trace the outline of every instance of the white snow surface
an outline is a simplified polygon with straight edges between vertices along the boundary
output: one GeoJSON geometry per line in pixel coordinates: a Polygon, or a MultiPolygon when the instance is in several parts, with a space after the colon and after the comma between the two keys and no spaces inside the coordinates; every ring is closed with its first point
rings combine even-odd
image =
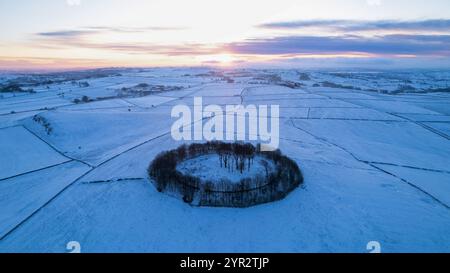
{"type": "Polygon", "coordinates": [[[23,127],[10,127],[8,128],[0,129],[0,149],[1,153],[0,162],[0,179],[3,179],[31,171],[47,167],[68,161],[69,159],[61,155],[44,142],[37,138],[23,127]]]}
{"type": "MultiPolygon", "coordinates": [[[[79,241],[83,252],[368,252],[366,246],[369,241],[379,241],[383,252],[450,252],[450,114],[449,71],[395,72],[341,72],[281,70],[216,70],[205,68],[157,68],[153,69],[125,69],[118,75],[101,78],[87,78],[90,87],[80,87],[69,82],[35,87],[36,93],[0,94],[0,252],[65,252],[68,241],[79,241]],[[280,105],[280,150],[298,163],[305,178],[304,184],[281,201],[245,209],[192,207],[175,198],[158,192],[148,177],[147,168],[157,154],[191,142],[176,141],[169,135],[175,119],[171,117],[172,107],[181,104],[192,106],[196,96],[203,97],[203,104],[233,104],[280,105]],[[121,88],[142,84],[180,86],[181,90],[158,93],[140,97],[119,97],[116,92],[121,88]],[[294,89],[283,86],[283,82],[264,80],[278,74],[281,80],[302,83],[303,87],[294,89]],[[52,129],[49,133],[45,126],[32,118],[36,115],[43,118],[52,129]],[[94,100],[87,103],[74,103],[74,99],[86,96],[94,100]],[[342,87],[323,87],[323,82],[332,82],[342,87]],[[403,93],[405,81],[415,88],[403,93]],[[309,75],[310,80],[300,79],[300,72],[309,75]],[[227,83],[225,77],[234,79],[235,83],[227,83]]],[[[233,177],[217,168],[209,168],[205,173],[233,177]]]]}
{"type": "Polygon", "coordinates": [[[184,174],[188,174],[201,179],[203,181],[209,181],[213,183],[217,183],[223,181],[229,181],[232,183],[238,183],[243,179],[255,177],[257,175],[263,175],[267,172],[261,162],[266,160],[269,174],[273,171],[274,167],[269,160],[262,158],[264,157],[256,156],[253,160],[255,161],[250,165],[250,169],[248,169],[247,160],[245,168],[242,173],[239,171],[234,169],[234,164],[232,169],[226,168],[222,165],[222,168],[220,165],[220,160],[218,154],[208,154],[185,160],[178,165],[177,166],[177,170],[184,174]]]}

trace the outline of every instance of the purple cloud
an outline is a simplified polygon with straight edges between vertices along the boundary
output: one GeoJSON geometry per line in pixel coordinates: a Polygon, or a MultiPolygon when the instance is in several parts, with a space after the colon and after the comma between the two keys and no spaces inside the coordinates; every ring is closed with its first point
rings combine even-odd
{"type": "Polygon", "coordinates": [[[70,38],[77,37],[90,34],[94,34],[98,32],[91,30],[63,30],[65,31],[60,31],[44,32],[36,33],[36,35],[44,37],[64,38],[70,38]]]}
{"type": "Polygon", "coordinates": [[[259,28],[280,29],[289,29],[312,28],[312,27],[319,28],[323,28],[341,31],[343,32],[358,31],[383,30],[412,30],[435,31],[450,31],[450,19],[435,19],[431,20],[405,21],[388,20],[376,21],[337,20],[311,20],[297,21],[275,22],[258,25],[259,28]]]}
{"type": "Polygon", "coordinates": [[[382,55],[399,55],[403,54],[412,55],[450,55],[450,35],[396,35],[378,36],[370,38],[358,36],[350,36],[293,36],[262,39],[253,39],[238,43],[233,43],[226,45],[226,49],[233,53],[244,54],[280,55],[281,54],[334,54],[357,53],[362,53],[382,55]]]}

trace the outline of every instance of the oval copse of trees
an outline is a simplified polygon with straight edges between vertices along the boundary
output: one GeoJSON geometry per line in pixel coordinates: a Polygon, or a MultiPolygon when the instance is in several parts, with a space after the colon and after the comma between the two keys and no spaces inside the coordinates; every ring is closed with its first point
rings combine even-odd
{"type": "Polygon", "coordinates": [[[177,197],[194,206],[227,207],[243,208],[276,201],[283,199],[292,191],[303,183],[303,175],[295,161],[282,154],[280,150],[272,151],[262,151],[260,145],[255,146],[247,143],[228,143],[215,141],[199,144],[183,145],[174,150],[163,152],[157,155],[148,168],[148,173],[157,190],[177,197]],[[210,166],[220,168],[230,168],[241,173],[252,164],[254,158],[258,156],[275,166],[269,170],[265,165],[266,172],[247,178],[243,178],[237,184],[226,180],[220,181],[214,181],[212,177],[206,180],[178,171],[176,166],[186,160],[209,154],[217,154],[219,158],[218,166],[210,166]]]}

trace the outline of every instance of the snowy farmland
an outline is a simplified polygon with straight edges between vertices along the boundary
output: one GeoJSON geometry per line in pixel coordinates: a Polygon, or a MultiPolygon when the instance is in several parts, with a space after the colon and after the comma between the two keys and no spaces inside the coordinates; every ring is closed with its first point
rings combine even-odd
{"type": "Polygon", "coordinates": [[[125,69],[34,75],[9,75],[1,77],[0,87],[24,84],[14,92],[0,92],[0,252],[67,252],[67,242],[80,242],[82,252],[367,252],[367,242],[379,241],[383,252],[450,252],[450,71],[384,72],[340,72],[277,70],[217,70],[205,68],[164,69],[125,69]],[[280,105],[280,150],[298,163],[304,175],[304,184],[282,201],[244,209],[191,207],[179,200],[158,192],[148,178],[147,167],[158,153],[181,146],[171,137],[172,108],[180,104],[192,106],[196,97],[202,97],[204,104],[226,105],[231,104],[280,105]]]}

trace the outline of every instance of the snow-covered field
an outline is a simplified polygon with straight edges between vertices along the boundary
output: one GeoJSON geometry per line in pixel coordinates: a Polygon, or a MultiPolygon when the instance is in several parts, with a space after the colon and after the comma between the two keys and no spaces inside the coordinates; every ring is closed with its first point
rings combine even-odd
{"type": "Polygon", "coordinates": [[[338,72],[282,70],[216,70],[205,68],[162,69],[122,69],[107,71],[107,75],[65,74],[42,76],[12,75],[1,77],[0,86],[15,80],[26,82],[23,92],[0,94],[0,252],[65,252],[68,241],[79,241],[82,252],[367,252],[367,242],[379,241],[383,252],[450,252],[450,71],[380,72],[338,72]],[[146,170],[151,160],[160,152],[178,147],[182,143],[173,139],[170,133],[174,120],[171,116],[172,107],[181,104],[192,106],[195,97],[203,97],[203,105],[251,104],[280,105],[280,150],[299,164],[305,178],[304,185],[279,202],[244,209],[191,207],[179,200],[158,192],[149,180],[146,170]],[[142,84],[148,85],[150,90],[165,88],[163,92],[132,93],[135,87],[142,84]],[[49,85],[48,79],[58,78],[49,85]],[[33,92],[25,91],[32,86],[33,92]]]}

